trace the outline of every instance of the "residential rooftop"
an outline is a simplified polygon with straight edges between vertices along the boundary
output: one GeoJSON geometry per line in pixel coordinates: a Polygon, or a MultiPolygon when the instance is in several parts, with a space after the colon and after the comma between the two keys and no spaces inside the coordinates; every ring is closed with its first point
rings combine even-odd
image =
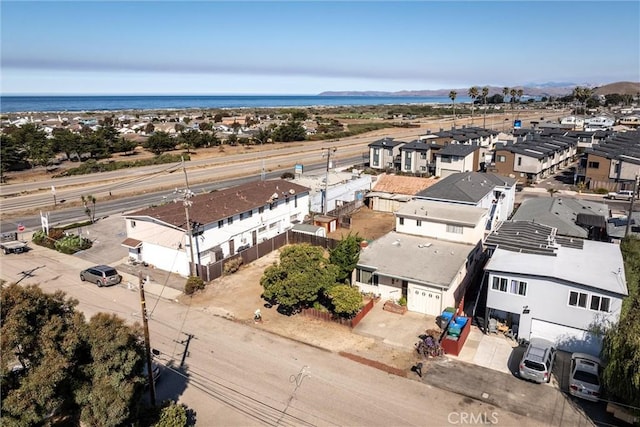
{"type": "Polygon", "coordinates": [[[396,212],[396,216],[413,218],[418,219],[425,219],[431,222],[438,222],[452,224],[453,223],[464,226],[475,227],[488,212],[487,209],[466,205],[451,204],[433,201],[423,200],[413,200],[402,205],[396,212]]]}

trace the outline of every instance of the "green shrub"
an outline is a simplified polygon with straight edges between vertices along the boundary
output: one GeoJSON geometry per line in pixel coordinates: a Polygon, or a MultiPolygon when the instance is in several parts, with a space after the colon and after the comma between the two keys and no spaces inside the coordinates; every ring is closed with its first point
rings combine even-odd
{"type": "Polygon", "coordinates": [[[608,194],[609,190],[605,188],[598,188],[594,190],[594,193],[599,194],[608,194]]]}
{"type": "Polygon", "coordinates": [[[204,289],[205,285],[203,280],[199,277],[195,276],[190,276],[187,280],[186,284],[185,285],[185,294],[190,295],[194,293],[195,291],[204,289]]]}
{"type": "Polygon", "coordinates": [[[406,306],[407,304],[407,298],[404,296],[403,296],[399,298],[398,303],[398,304],[402,306],[406,306]]]}
{"type": "Polygon", "coordinates": [[[239,257],[226,263],[224,265],[223,271],[225,275],[231,274],[234,273],[239,270],[240,266],[242,265],[243,261],[241,257],[239,257]]]}
{"type": "Polygon", "coordinates": [[[92,244],[90,240],[81,236],[77,235],[70,234],[65,236],[61,238],[55,242],[54,247],[57,251],[67,254],[72,254],[82,250],[85,250],[91,248],[92,244]]]}
{"type": "Polygon", "coordinates": [[[329,312],[329,309],[323,305],[323,304],[318,301],[315,301],[313,304],[313,308],[321,312],[329,312]]]}

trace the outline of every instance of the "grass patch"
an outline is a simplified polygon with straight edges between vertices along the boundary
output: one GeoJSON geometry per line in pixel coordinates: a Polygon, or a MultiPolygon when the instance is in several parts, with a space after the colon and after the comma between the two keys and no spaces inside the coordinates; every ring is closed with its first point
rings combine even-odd
{"type": "Polygon", "coordinates": [[[89,160],[77,167],[69,169],[60,174],[52,176],[53,178],[90,174],[98,172],[104,172],[137,167],[180,162],[184,156],[184,160],[190,160],[190,156],[187,154],[163,154],[152,158],[136,160],[134,161],[115,161],[100,163],[94,160],[89,160]]]}

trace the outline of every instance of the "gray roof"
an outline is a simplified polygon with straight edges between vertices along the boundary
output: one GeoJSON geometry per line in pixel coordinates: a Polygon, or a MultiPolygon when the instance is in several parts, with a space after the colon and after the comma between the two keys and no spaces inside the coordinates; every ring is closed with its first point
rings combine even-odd
{"type": "Polygon", "coordinates": [[[576,224],[577,215],[586,213],[603,217],[603,221],[609,217],[609,209],[607,205],[602,203],[570,198],[552,197],[545,197],[543,198],[533,198],[524,200],[512,217],[512,221],[531,221],[547,225],[557,229],[557,234],[573,237],[583,238],[587,238],[589,234],[588,230],[576,224]]]}
{"type": "Polygon", "coordinates": [[[488,210],[483,208],[466,205],[460,205],[424,200],[414,200],[402,205],[396,212],[396,216],[406,217],[420,219],[424,219],[431,222],[439,222],[454,223],[465,226],[474,227],[487,215],[488,210]]]}
{"type": "Polygon", "coordinates": [[[368,147],[377,147],[392,148],[406,143],[407,142],[401,141],[396,141],[392,138],[386,137],[385,138],[375,141],[369,144],[368,147]]]}
{"type": "Polygon", "coordinates": [[[569,248],[559,245],[556,250],[557,256],[551,257],[538,254],[522,253],[498,248],[493,253],[485,268],[485,271],[501,272],[529,276],[544,277],[573,283],[600,290],[608,291],[623,296],[628,295],[625,277],[623,260],[619,245],[609,243],[586,240],[582,249],[569,248]]]}
{"type": "Polygon", "coordinates": [[[428,151],[433,148],[439,148],[442,146],[427,140],[414,140],[401,147],[401,151],[428,151]]]}
{"type": "Polygon", "coordinates": [[[456,156],[465,157],[472,153],[480,148],[478,145],[456,144],[449,144],[437,152],[435,156],[456,156]]]}
{"type": "Polygon", "coordinates": [[[463,172],[450,175],[440,180],[435,184],[428,188],[416,194],[417,198],[437,200],[471,204],[476,204],[481,200],[496,187],[510,187],[514,185],[516,181],[515,179],[491,173],[469,172],[463,172]]]}
{"type": "MultiPolygon", "coordinates": [[[[624,238],[626,232],[627,222],[627,216],[622,217],[610,218],[607,222],[607,234],[611,237],[618,239],[624,238]]],[[[631,223],[629,227],[629,231],[631,235],[635,235],[636,237],[640,237],[640,212],[632,212],[631,219],[631,223]]]]}
{"type": "Polygon", "coordinates": [[[580,249],[583,245],[583,239],[562,237],[556,235],[557,230],[553,227],[546,225],[529,221],[515,221],[511,220],[504,222],[485,239],[484,244],[490,248],[497,248],[522,253],[530,253],[549,256],[556,256],[558,244],[574,247],[580,249]]]}
{"type": "Polygon", "coordinates": [[[323,227],[310,224],[306,224],[302,223],[303,224],[297,224],[292,227],[292,231],[296,231],[313,233],[315,234],[318,230],[323,229],[325,228],[323,227]]]}
{"type": "Polygon", "coordinates": [[[456,278],[460,269],[465,263],[470,253],[475,249],[474,245],[450,242],[423,237],[408,235],[395,232],[390,232],[371,243],[361,251],[357,265],[366,268],[374,268],[376,273],[421,284],[433,285],[447,289],[456,278]]]}

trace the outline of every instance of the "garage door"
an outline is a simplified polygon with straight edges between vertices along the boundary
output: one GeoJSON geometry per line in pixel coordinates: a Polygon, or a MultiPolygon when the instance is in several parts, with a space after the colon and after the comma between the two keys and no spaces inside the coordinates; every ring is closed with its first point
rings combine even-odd
{"type": "Polygon", "coordinates": [[[417,312],[430,315],[437,316],[441,314],[442,310],[441,304],[442,298],[441,292],[429,288],[411,284],[409,284],[408,288],[407,307],[409,311],[417,312]]]}
{"type": "Polygon", "coordinates": [[[555,343],[558,349],[571,352],[581,352],[591,354],[597,356],[599,355],[602,343],[601,339],[588,331],[548,322],[537,319],[532,319],[531,330],[531,337],[537,337],[546,339],[555,343]]]}

